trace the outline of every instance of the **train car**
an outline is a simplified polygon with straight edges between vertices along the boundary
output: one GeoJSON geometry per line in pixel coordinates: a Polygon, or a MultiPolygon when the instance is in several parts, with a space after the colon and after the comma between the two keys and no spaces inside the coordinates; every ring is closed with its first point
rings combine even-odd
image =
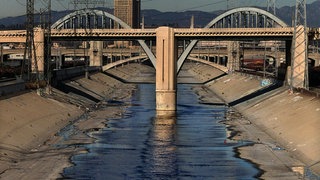
{"type": "Polygon", "coordinates": [[[252,69],[250,70],[260,71],[264,70],[264,66],[265,67],[267,68],[270,65],[274,65],[275,61],[273,57],[268,57],[267,55],[266,59],[264,56],[254,56],[250,57],[245,57],[240,59],[240,62],[241,68],[252,69]]]}

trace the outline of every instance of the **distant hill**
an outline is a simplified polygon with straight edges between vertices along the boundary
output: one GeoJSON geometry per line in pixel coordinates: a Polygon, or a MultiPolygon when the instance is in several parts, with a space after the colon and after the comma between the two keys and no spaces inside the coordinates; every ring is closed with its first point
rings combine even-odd
{"type": "MultiPolygon", "coordinates": [[[[147,10],[142,10],[141,14],[145,17],[145,26],[148,27],[169,26],[174,27],[190,27],[191,16],[193,15],[195,20],[195,27],[203,27],[220,14],[225,11],[219,10],[221,11],[208,12],[196,11],[174,12],[161,12],[157,10],[149,9],[147,10]]],[[[24,28],[26,17],[24,16],[19,16],[15,17],[9,17],[0,19],[0,29],[20,29],[24,28]]],[[[309,27],[320,27],[319,15],[315,15],[315,13],[319,13],[320,5],[320,0],[319,0],[307,5],[307,18],[309,27]]],[[[293,17],[294,17],[295,7],[285,6],[277,9],[276,16],[281,19],[289,25],[291,25],[293,17]]],[[[68,14],[72,11],[53,11],[52,14],[52,21],[54,22],[68,14]]],[[[99,8],[111,13],[113,13],[113,9],[105,8],[99,8]]],[[[37,16],[36,15],[35,22],[39,22],[41,17],[37,16]]]]}
{"type": "Polygon", "coordinates": [[[210,13],[209,12],[195,11],[175,12],[162,12],[155,10],[143,10],[141,15],[145,17],[145,22],[146,26],[153,27],[161,26],[182,27],[190,27],[190,24],[192,15],[194,16],[195,22],[195,27],[204,27],[204,26],[218,15],[214,12],[210,13]]]}

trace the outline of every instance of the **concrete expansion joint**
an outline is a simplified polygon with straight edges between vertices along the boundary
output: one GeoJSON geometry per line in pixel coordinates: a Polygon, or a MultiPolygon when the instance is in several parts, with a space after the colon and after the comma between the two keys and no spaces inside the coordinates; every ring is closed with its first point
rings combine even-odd
{"type": "Polygon", "coordinates": [[[176,90],[156,90],[156,92],[163,93],[176,93],[176,90]]]}

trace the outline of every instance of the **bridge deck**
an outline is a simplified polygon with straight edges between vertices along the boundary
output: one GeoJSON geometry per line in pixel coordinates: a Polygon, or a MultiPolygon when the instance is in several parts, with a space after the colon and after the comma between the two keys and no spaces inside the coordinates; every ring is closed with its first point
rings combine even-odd
{"type": "MultiPolygon", "coordinates": [[[[200,28],[188,29],[178,28],[174,29],[175,35],[177,38],[200,39],[222,39],[226,40],[245,39],[251,38],[258,39],[265,39],[263,40],[272,39],[292,39],[294,30],[292,27],[285,27],[283,28],[200,28]]],[[[56,29],[51,29],[51,38],[54,40],[60,40],[89,39],[93,40],[114,39],[154,39],[156,36],[157,29],[75,29],[64,29],[60,30],[56,29]]],[[[0,42],[25,42],[26,34],[26,30],[13,30],[9,31],[0,31],[0,42]]],[[[35,29],[36,31],[40,29],[35,29]]]]}

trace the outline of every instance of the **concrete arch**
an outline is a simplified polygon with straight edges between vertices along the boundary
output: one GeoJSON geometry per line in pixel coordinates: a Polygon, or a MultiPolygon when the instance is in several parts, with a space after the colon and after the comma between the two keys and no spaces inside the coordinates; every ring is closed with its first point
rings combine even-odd
{"type": "Polygon", "coordinates": [[[195,61],[199,63],[205,64],[215,68],[225,73],[228,73],[228,68],[222,65],[217,64],[206,60],[194,57],[188,57],[189,60],[195,61]]]}
{"type": "MultiPolygon", "coordinates": [[[[233,14],[239,13],[252,12],[262,15],[276,22],[276,25],[282,27],[287,27],[287,24],[272,14],[264,10],[258,8],[252,7],[244,7],[240,8],[236,8],[228,11],[220,15],[214,19],[205,26],[205,28],[210,28],[214,26],[217,23],[227,17],[233,14]]],[[[184,62],[191,52],[193,48],[194,48],[198,41],[199,40],[192,40],[185,50],[181,55],[178,60],[177,67],[178,73],[181,68],[184,62]]]]}
{"type": "Polygon", "coordinates": [[[145,60],[149,58],[146,56],[138,56],[136,57],[130,58],[122,60],[120,60],[110,64],[108,64],[102,67],[102,71],[106,71],[114,67],[124,64],[131,62],[139,61],[140,60],[144,61],[145,60]]]}
{"type": "MultiPolygon", "coordinates": [[[[72,19],[80,15],[93,15],[106,17],[111,19],[119,24],[122,28],[127,29],[132,29],[131,27],[120,19],[111,14],[104,11],[99,10],[87,9],[82,9],[84,10],[79,10],[69,14],[60,19],[54,23],[51,27],[53,29],[61,29],[63,26],[65,22],[73,21],[72,20],[72,19]]],[[[155,69],[156,67],[156,58],[154,54],[152,52],[147,45],[144,40],[138,40],[139,43],[149,58],[155,69]]]]}

